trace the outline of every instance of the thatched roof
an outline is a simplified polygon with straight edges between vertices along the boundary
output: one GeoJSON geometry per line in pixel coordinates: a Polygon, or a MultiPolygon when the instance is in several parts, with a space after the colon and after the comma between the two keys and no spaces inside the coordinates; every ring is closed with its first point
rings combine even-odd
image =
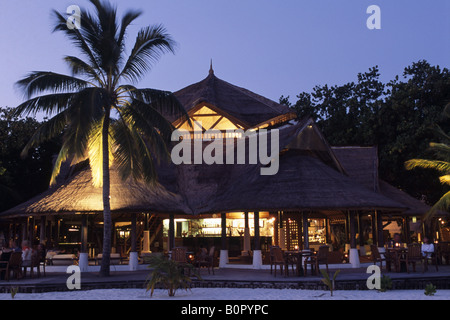
{"type": "Polygon", "coordinates": [[[379,191],[378,166],[378,153],[376,147],[333,147],[331,148],[338,159],[343,166],[349,176],[362,185],[373,191],[377,192],[379,191]]]}
{"type": "Polygon", "coordinates": [[[380,193],[398,202],[403,204],[409,208],[403,212],[408,215],[422,215],[429,211],[431,207],[425,203],[411,196],[403,190],[397,188],[382,180],[379,181],[380,189],[380,193]]]}
{"type": "Polygon", "coordinates": [[[402,214],[413,215],[421,215],[427,212],[431,208],[428,205],[399,189],[380,179],[378,175],[378,156],[377,147],[369,147],[350,146],[346,147],[332,147],[333,152],[337,157],[350,177],[368,189],[375,191],[397,202],[402,204],[408,208],[402,214]]]}
{"type": "MultiPolygon", "coordinates": [[[[261,164],[228,164],[198,165],[188,164],[160,166],[158,170],[160,184],[156,187],[151,187],[139,182],[128,180],[122,183],[115,169],[111,169],[111,208],[113,212],[142,212],[196,214],[242,211],[315,210],[325,209],[332,210],[352,210],[375,209],[404,210],[405,206],[380,194],[365,188],[351,178],[341,173],[339,164],[334,162],[329,150],[325,150],[325,145],[319,143],[322,137],[313,137],[318,132],[310,119],[305,119],[295,124],[288,124],[279,130],[279,172],[274,175],[261,175],[261,164]],[[309,141],[300,144],[299,139],[309,141]]],[[[92,187],[90,169],[85,169],[75,173],[64,183],[0,215],[4,217],[25,215],[57,213],[102,212],[102,189],[92,187]]]]}
{"type": "MultiPolygon", "coordinates": [[[[63,183],[57,185],[49,189],[45,192],[1,214],[6,217],[17,214],[51,214],[74,213],[82,212],[86,213],[103,212],[102,188],[95,188],[92,183],[92,177],[90,169],[86,167],[75,173],[63,183]]],[[[151,186],[129,179],[122,182],[117,171],[114,167],[110,170],[111,186],[111,210],[117,212],[141,212],[146,211],[151,207],[153,212],[170,213],[182,213],[189,210],[184,200],[177,189],[176,179],[173,175],[173,171],[166,168],[160,170],[159,174],[161,180],[165,182],[164,185],[151,186]]]]}
{"type": "MultiPolygon", "coordinates": [[[[174,93],[185,108],[188,111],[200,104],[205,102],[215,106],[234,117],[247,124],[246,129],[284,114],[291,113],[291,109],[284,105],[282,105],[248,90],[231,84],[216,77],[211,69],[209,75],[203,80],[182,89],[174,93]]],[[[172,122],[177,119],[168,117],[172,122]]]]}

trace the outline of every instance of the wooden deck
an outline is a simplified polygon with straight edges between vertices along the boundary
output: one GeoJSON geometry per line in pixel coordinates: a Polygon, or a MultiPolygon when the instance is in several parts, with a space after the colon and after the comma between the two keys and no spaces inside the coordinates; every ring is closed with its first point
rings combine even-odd
{"type": "MultiPolygon", "coordinates": [[[[207,269],[202,269],[200,273],[202,280],[193,278],[192,287],[256,288],[301,289],[326,289],[321,281],[322,276],[313,276],[308,272],[308,276],[296,277],[291,271],[289,276],[281,276],[278,271],[276,278],[268,269],[259,270],[236,268],[215,269],[215,274],[208,274],[207,269]]],[[[417,272],[406,273],[382,272],[383,275],[387,275],[392,279],[393,289],[423,289],[428,283],[432,283],[439,289],[450,289],[450,266],[440,264],[438,273],[432,265],[428,272],[422,273],[421,265],[417,268],[417,272]]],[[[97,272],[86,272],[81,274],[81,290],[112,288],[143,288],[150,270],[140,270],[138,271],[112,271],[109,278],[99,278],[97,272]]],[[[12,287],[18,287],[20,292],[27,293],[57,291],[67,291],[66,282],[70,274],[58,272],[52,272],[48,267],[46,277],[32,278],[27,277],[19,280],[0,281],[0,292],[10,292],[12,287]]],[[[342,268],[336,280],[336,290],[367,290],[366,281],[371,274],[366,273],[367,267],[357,268],[342,268]]],[[[332,275],[336,269],[330,269],[332,275]]]]}

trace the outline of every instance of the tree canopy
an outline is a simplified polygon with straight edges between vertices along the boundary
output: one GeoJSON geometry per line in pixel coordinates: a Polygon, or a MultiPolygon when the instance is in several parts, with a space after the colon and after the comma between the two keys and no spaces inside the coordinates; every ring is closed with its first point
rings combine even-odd
{"type": "MultiPolygon", "coordinates": [[[[408,172],[404,167],[404,162],[410,159],[426,157],[429,153],[429,143],[436,139],[436,125],[440,125],[445,132],[449,132],[450,125],[442,115],[445,106],[450,100],[450,74],[448,69],[430,65],[426,60],[420,60],[405,68],[403,74],[386,83],[381,82],[378,66],[371,68],[366,72],[357,74],[357,81],[335,86],[318,85],[310,92],[302,92],[297,96],[297,100],[292,106],[300,117],[308,116],[313,117],[331,145],[340,146],[348,145],[371,146],[378,146],[380,178],[406,191],[417,198],[425,196],[430,204],[438,200],[446,187],[439,184],[436,176],[417,170],[408,172]]],[[[289,97],[282,97],[279,101],[289,104],[289,97]]]]}

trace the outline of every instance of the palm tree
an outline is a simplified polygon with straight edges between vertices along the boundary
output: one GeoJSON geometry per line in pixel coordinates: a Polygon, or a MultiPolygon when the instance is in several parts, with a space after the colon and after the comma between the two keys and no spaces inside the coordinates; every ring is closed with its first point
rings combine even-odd
{"type": "Polygon", "coordinates": [[[27,100],[16,108],[16,115],[32,114],[41,111],[52,117],[38,129],[24,149],[23,154],[47,140],[62,134],[63,142],[52,172],[50,184],[54,184],[62,163],[70,159],[74,163],[89,159],[94,185],[103,188],[103,214],[104,224],[103,255],[100,276],[109,276],[111,246],[110,167],[114,161],[122,178],[132,177],[152,184],[157,180],[154,161],[165,157],[169,159],[168,145],[174,127],[163,115],[174,114],[187,116],[186,112],[174,95],[170,92],[151,89],[138,89],[133,85],[145,75],[164,53],[174,52],[175,43],[162,25],[154,25],[143,28],[138,32],[134,46],[129,56],[125,56],[125,41],[128,26],[141,15],[142,11],[130,10],[125,13],[119,23],[117,17],[117,9],[110,4],[96,0],[89,0],[95,8],[95,15],[81,9],[81,28],[67,28],[67,15],[52,11],[56,20],[54,31],[62,31],[80,51],[83,57],[68,56],[64,58],[71,70],[72,76],[50,72],[36,71],[17,82],[17,86],[23,91],[27,100]]]}
{"type": "MultiPolygon", "coordinates": [[[[430,142],[430,149],[438,160],[422,159],[412,159],[405,162],[405,168],[408,170],[412,170],[417,168],[434,170],[442,174],[439,178],[442,185],[450,185],[450,136],[445,133],[437,124],[435,127],[435,131],[444,142],[440,143],[430,142]]],[[[424,217],[425,222],[430,219],[439,211],[449,211],[450,207],[450,191],[444,194],[432,207],[426,214],[424,217]]],[[[450,118],[450,104],[447,104],[443,113],[445,117],[450,118]]]]}

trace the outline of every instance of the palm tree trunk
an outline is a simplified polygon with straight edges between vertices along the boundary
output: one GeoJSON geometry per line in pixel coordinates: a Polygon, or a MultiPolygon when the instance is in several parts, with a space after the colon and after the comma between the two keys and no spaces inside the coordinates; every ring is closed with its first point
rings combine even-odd
{"type": "Polygon", "coordinates": [[[102,144],[103,162],[102,166],[103,174],[103,212],[104,226],[103,249],[101,266],[100,273],[100,277],[106,277],[110,275],[110,264],[111,242],[112,220],[111,216],[110,199],[110,182],[109,159],[109,143],[108,139],[110,120],[110,108],[106,108],[105,116],[103,124],[102,135],[102,144]]]}

